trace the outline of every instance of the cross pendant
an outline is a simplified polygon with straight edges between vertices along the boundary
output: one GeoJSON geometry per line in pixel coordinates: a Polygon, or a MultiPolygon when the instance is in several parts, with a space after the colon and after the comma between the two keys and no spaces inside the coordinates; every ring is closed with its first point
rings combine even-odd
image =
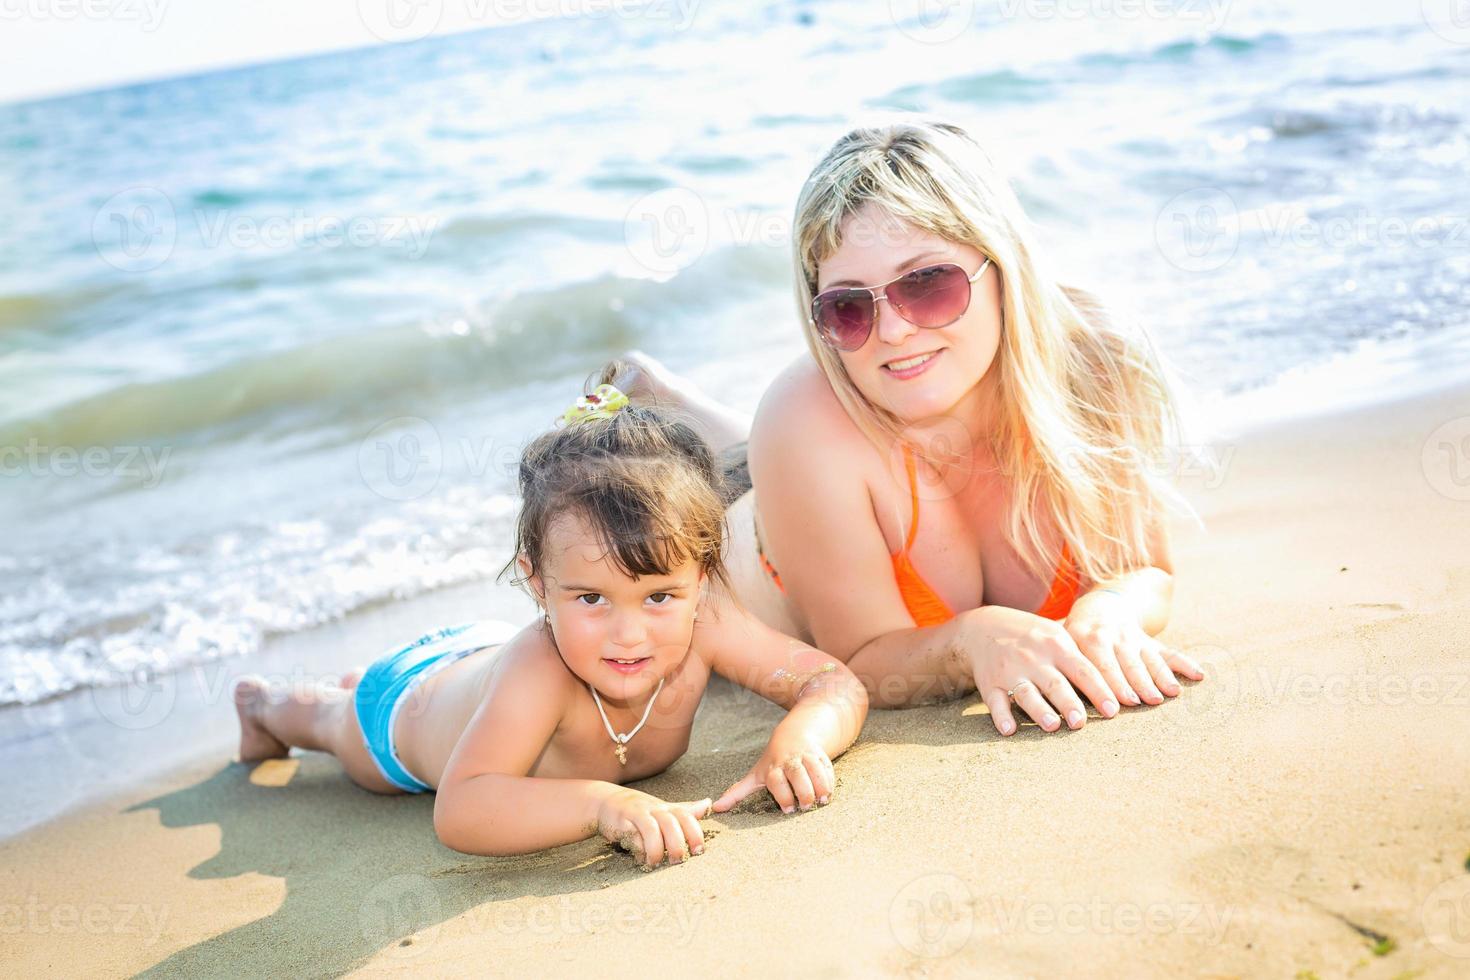
{"type": "Polygon", "coordinates": [[[626,749],[624,745],[619,743],[615,745],[615,751],[618,757],[620,764],[626,765],[626,749]]]}

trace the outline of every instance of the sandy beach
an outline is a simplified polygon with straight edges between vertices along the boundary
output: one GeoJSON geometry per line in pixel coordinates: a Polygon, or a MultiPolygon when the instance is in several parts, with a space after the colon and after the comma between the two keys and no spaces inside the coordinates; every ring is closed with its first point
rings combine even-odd
{"type": "MultiPolygon", "coordinates": [[[[840,785],[832,806],[787,818],[765,803],[708,821],[709,850],[685,866],[648,873],[599,840],[516,859],[465,858],[436,843],[429,798],[377,798],[352,786],[331,759],[309,753],[252,767],[230,762],[234,726],[227,699],[159,719],[148,736],[180,758],[165,772],[30,829],[0,846],[0,970],[10,976],[453,974],[537,975],[568,970],[609,978],[660,974],[1098,976],[1452,977],[1470,970],[1470,461],[1470,406],[1461,387],[1254,432],[1219,448],[1219,475],[1180,474],[1209,531],[1176,527],[1177,603],[1166,638],[1204,660],[1211,676],[1174,700],[1049,736],[1029,726],[1010,740],[997,736],[976,699],[902,712],[874,711],[858,744],[837,763],[840,785]]],[[[725,686],[706,699],[686,758],[640,788],[676,800],[717,793],[746,770],[779,712],[725,686]]],[[[270,656],[338,671],[426,620],[482,614],[476,588],[384,607],[296,638],[270,656]]]]}
{"type": "MultiPolygon", "coordinates": [[[[1470,978],[1470,212],[1470,22],[1438,3],[693,3],[512,6],[383,0],[260,11],[258,4],[1,1],[0,196],[0,767],[0,977],[468,975],[723,976],[1470,978]],[[487,618],[526,623],[536,606],[497,575],[511,556],[523,453],[609,359],[640,349],[726,409],[751,414],[820,320],[855,343],[860,322],[811,317],[807,285],[877,284],[869,341],[844,353],[903,420],[968,419],[984,360],[1043,385],[1068,364],[1067,398],[1112,411],[1075,368],[1102,368],[1046,284],[1092,290],[1120,331],[1145,330],[1200,430],[1165,468],[1204,520],[1173,524],[1174,600],[1165,641],[1194,654],[1210,675],[1173,699],[1049,735],[1029,724],[1002,738],[977,697],[905,711],[871,711],[828,807],[786,816],[763,795],[704,823],[708,849],[684,865],[646,873],[600,839],[520,858],[469,858],[435,839],[431,797],[379,797],[360,789],[325,755],[242,765],[232,685],[244,673],[315,686],[436,629],[487,618]],[[915,226],[897,237],[817,233],[827,217],[883,202],[915,226]],[[960,292],[905,293],[907,274],[957,259],[972,283],[966,307],[938,331],[960,292]],[[866,127],[906,119],[948,122],[976,139],[987,160],[926,127],[867,143],[866,127]]],[[[721,794],[760,757],[780,709],[719,681],[705,695],[686,757],[637,788],[679,802],[721,794]]],[[[926,501],[919,576],[954,602],[978,595],[926,501]]],[[[985,560],[989,598],[1025,596],[975,511],[939,513],[985,560]]],[[[865,508],[797,486],[793,495],[845,529],[865,508]]],[[[1027,426],[1061,432],[1041,390],[1018,401],[1027,426]]],[[[796,434],[807,417],[766,401],[773,428],[796,434]]],[[[921,520],[901,505],[884,541],[921,520]]]]}

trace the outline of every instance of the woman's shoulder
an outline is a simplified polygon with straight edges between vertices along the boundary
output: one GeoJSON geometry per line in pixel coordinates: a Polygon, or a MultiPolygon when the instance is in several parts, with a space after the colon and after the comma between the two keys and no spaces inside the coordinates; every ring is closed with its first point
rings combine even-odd
{"type": "Polygon", "coordinates": [[[862,506],[887,476],[883,456],[870,438],[855,424],[810,356],[787,365],[763,396],[750,429],[750,445],[747,455],[757,500],[769,493],[789,498],[799,510],[817,505],[828,510],[849,491],[855,491],[851,500],[862,506]]]}
{"type": "Polygon", "coordinates": [[[817,364],[807,353],[789,363],[772,382],[762,397],[757,409],[751,432],[751,452],[800,448],[810,448],[813,439],[821,439],[824,446],[867,444],[867,439],[850,418],[817,364]]]}

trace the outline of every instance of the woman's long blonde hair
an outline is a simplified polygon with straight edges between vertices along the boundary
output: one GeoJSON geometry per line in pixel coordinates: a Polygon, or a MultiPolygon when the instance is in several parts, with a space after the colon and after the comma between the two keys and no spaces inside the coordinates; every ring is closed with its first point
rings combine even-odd
{"type": "Polygon", "coordinates": [[[990,258],[1001,285],[1003,327],[995,364],[998,409],[985,438],[1012,490],[1005,535],[1035,574],[1047,582],[1061,555],[1040,533],[1049,523],[1059,529],[1084,577],[1096,582],[1153,562],[1148,536],[1165,503],[1183,504],[1159,465],[1178,428],[1177,406],[1163,365],[1144,331],[1119,332],[1095,296],[1058,283],[1047,268],[1032,227],[1010,185],[981,146],[956,124],[924,119],[905,119],[852,129],[832,146],[804,183],[795,209],[793,243],[797,300],[808,346],[850,418],[883,450],[904,438],[904,421],[866,399],[850,379],[838,354],[820,339],[809,319],[819,265],[840,247],[844,222],[866,205],[947,240],[972,246],[990,258]]]}

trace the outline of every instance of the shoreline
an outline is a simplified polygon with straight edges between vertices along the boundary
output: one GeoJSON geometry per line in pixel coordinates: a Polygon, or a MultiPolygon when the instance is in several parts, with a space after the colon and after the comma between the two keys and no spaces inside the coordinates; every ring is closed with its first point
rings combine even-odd
{"type": "Polygon", "coordinates": [[[257,656],[195,664],[134,684],[80,689],[36,704],[0,709],[0,750],[27,779],[10,791],[7,809],[0,816],[0,843],[140,786],[166,779],[169,772],[234,753],[238,744],[238,726],[231,696],[235,678],[244,674],[260,674],[288,684],[331,678],[433,628],[478,618],[529,621],[531,602],[514,589],[486,582],[449,587],[406,600],[366,606],[333,623],[271,638],[257,656]]]}
{"type": "Polygon", "coordinates": [[[1196,399],[1199,425],[1205,433],[1225,438],[1263,433],[1287,423],[1322,419],[1435,396],[1455,386],[1465,385],[1470,374],[1470,325],[1444,328],[1433,336],[1389,339],[1365,338],[1352,349],[1322,360],[1290,367],[1266,383],[1233,393],[1196,399]],[[1391,385],[1402,386],[1386,392],[1381,390],[1391,385]]]}
{"type": "MultiPolygon", "coordinates": [[[[1316,362],[1291,367],[1267,382],[1228,394],[1213,392],[1197,378],[1180,375],[1184,428],[1178,449],[1154,464],[1177,468],[1186,480],[1210,475],[1227,463],[1220,445],[1292,421],[1327,417],[1421,396],[1430,396],[1470,373],[1470,328],[1445,328],[1432,336],[1387,340],[1366,338],[1353,349],[1316,362]]],[[[116,683],[84,684],[34,701],[0,704],[0,750],[25,740],[31,727],[55,732],[60,720],[77,716],[74,702],[79,698],[116,700],[107,690],[129,686],[116,683]]],[[[273,650],[293,644],[293,637],[304,637],[371,613],[377,606],[402,604],[405,600],[374,598],[336,620],[293,634],[275,634],[266,639],[261,649],[239,660],[223,659],[184,664],[170,674],[229,673],[232,665],[267,663],[273,659],[273,650]]],[[[683,372],[734,397],[735,407],[752,412],[769,379],[761,382],[755,355],[737,362],[736,374],[747,380],[738,385],[722,384],[719,378],[732,367],[696,363],[676,365],[683,372]]],[[[494,593],[496,606],[515,605],[512,597],[494,583],[488,581],[450,587],[494,593]]],[[[6,836],[12,824],[0,815],[0,840],[6,836]]],[[[432,590],[405,601],[413,603],[434,595],[432,590]]],[[[198,685],[210,690],[216,682],[204,679],[198,685]]]]}
{"type": "MultiPolygon", "coordinates": [[[[21,926],[16,972],[199,974],[249,964],[260,972],[388,973],[408,967],[445,972],[491,963],[512,974],[558,965],[618,976],[674,964],[790,971],[1109,975],[1122,962],[1136,975],[1169,975],[1180,961],[1212,974],[1454,976],[1470,965],[1458,903],[1470,900],[1470,738],[1470,460],[1447,456],[1470,427],[1463,384],[1243,433],[1216,481],[1181,485],[1209,532],[1176,524],[1177,600],[1165,639],[1205,660],[1209,678],[1156,708],[1133,708],[1074,733],[995,735],[975,698],[904,711],[873,711],[861,739],[837,764],[840,788],[830,807],[788,818],[757,804],[708,821],[710,849],[686,866],[641,875],[625,856],[594,840],[519,858],[467,858],[436,844],[427,798],[375,798],[353,787],[331,760],[313,753],[246,768],[213,748],[234,721],[226,702],[188,739],[149,730],[179,752],[165,770],[6,839],[0,899],[21,926]],[[840,921],[826,902],[789,902],[799,882],[803,894],[852,896],[840,921]]],[[[710,690],[685,759],[639,787],[671,799],[695,798],[735,780],[759,751],[776,712],[727,689],[710,690]]],[[[420,626],[485,600],[469,587],[380,608],[276,645],[273,656],[338,670],[412,616],[420,626]]]]}

